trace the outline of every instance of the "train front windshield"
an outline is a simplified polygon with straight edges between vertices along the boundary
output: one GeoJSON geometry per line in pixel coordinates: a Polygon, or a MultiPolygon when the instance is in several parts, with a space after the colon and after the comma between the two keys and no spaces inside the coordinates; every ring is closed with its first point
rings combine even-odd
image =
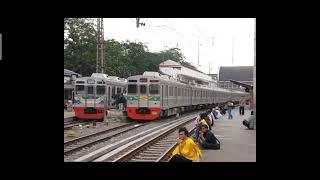
{"type": "Polygon", "coordinates": [[[159,84],[152,84],[150,85],[149,86],[149,94],[159,94],[159,84]]]}
{"type": "Polygon", "coordinates": [[[136,94],[137,92],[137,85],[135,84],[129,84],[128,87],[128,94],[136,94]]]}
{"type": "Polygon", "coordinates": [[[76,94],[85,94],[85,89],[84,85],[76,85],[76,94]]]}
{"type": "Polygon", "coordinates": [[[99,95],[104,95],[105,93],[105,86],[97,86],[96,89],[96,94],[99,95]]]}

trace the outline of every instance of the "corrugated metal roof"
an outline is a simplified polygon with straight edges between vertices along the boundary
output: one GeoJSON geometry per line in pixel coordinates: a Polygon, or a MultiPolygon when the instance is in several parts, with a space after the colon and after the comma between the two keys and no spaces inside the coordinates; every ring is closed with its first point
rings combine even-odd
{"type": "Polygon", "coordinates": [[[78,75],[80,78],[81,76],[81,75],[70,70],[66,69],[64,69],[64,75],[68,75],[69,76],[73,74],[78,75]]]}
{"type": "Polygon", "coordinates": [[[227,81],[231,79],[237,81],[253,81],[253,66],[230,66],[228,67],[220,67],[219,72],[219,81],[227,81]]]}

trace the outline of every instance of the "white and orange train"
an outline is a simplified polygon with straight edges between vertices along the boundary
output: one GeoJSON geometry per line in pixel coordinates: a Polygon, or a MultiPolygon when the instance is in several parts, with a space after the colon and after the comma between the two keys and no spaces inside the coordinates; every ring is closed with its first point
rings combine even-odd
{"type": "Polygon", "coordinates": [[[143,120],[148,121],[177,114],[185,111],[207,107],[215,103],[225,103],[230,97],[234,101],[239,101],[241,96],[249,97],[249,93],[238,91],[232,91],[225,89],[215,87],[213,88],[188,84],[163,76],[156,72],[146,72],[142,75],[136,75],[127,78],[127,88],[128,92],[127,97],[127,114],[130,119],[137,120],[143,120]]]}
{"type": "Polygon", "coordinates": [[[126,86],[126,79],[122,79],[117,77],[111,76],[107,76],[106,74],[96,73],[92,73],[91,77],[87,77],[77,78],[75,84],[75,92],[73,100],[73,106],[75,113],[76,119],[83,119],[102,120],[107,113],[107,109],[112,106],[113,98],[115,94],[124,93],[126,86]]]}

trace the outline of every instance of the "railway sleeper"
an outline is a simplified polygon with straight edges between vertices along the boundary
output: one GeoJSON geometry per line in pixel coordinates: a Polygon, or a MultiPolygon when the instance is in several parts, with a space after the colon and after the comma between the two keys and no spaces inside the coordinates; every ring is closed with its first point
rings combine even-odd
{"type": "Polygon", "coordinates": [[[159,154],[161,153],[141,153],[137,156],[148,157],[154,157],[158,155],[161,155],[163,153],[159,154]]]}
{"type": "Polygon", "coordinates": [[[158,157],[152,156],[154,157],[146,156],[148,157],[140,156],[135,156],[135,159],[140,159],[147,160],[151,160],[155,161],[158,157]]]}
{"type": "Polygon", "coordinates": [[[131,159],[130,162],[153,162],[156,160],[152,160],[138,159],[131,159]]]}
{"type": "Polygon", "coordinates": [[[163,153],[156,150],[148,150],[150,149],[143,151],[143,153],[154,154],[161,154],[163,153]]]}

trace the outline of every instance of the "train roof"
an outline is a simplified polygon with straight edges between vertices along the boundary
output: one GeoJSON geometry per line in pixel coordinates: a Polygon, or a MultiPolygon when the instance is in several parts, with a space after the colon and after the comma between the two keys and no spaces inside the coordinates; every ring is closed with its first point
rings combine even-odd
{"type": "Polygon", "coordinates": [[[86,84],[88,80],[91,79],[95,80],[100,81],[106,82],[107,84],[109,83],[113,83],[125,85],[126,83],[126,79],[121,78],[113,76],[107,76],[106,74],[98,73],[94,73],[90,76],[92,77],[85,77],[77,78],[76,81],[77,84],[77,81],[85,81],[86,84]]]}
{"type": "Polygon", "coordinates": [[[144,74],[140,75],[136,75],[128,77],[128,81],[130,78],[131,80],[134,79],[139,79],[143,77],[151,78],[160,80],[160,82],[165,82],[173,84],[185,85],[187,85],[183,83],[169,77],[170,76],[164,75],[160,75],[159,73],[155,72],[145,72],[144,74]]]}

